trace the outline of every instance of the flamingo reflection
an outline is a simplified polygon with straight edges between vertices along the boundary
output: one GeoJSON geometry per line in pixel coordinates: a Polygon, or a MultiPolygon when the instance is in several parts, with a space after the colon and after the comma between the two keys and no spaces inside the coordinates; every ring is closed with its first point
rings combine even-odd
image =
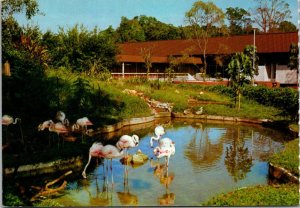
{"type": "Polygon", "coordinates": [[[154,167],[154,176],[159,180],[161,184],[165,186],[166,192],[161,196],[158,199],[160,205],[173,205],[175,202],[175,194],[170,192],[169,187],[169,186],[173,181],[175,177],[175,175],[176,174],[172,173],[169,174],[168,170],[168,166],[165,164],[161,164],[152,160],[150,162],[151,167],[154,167]]]}
{"type": "Polygon", "coordinates": [[[86,190],[88,193],[89,201],[89,205],[94,206],[111,206],[112,204],[112,191],[109,192],[107,178],[105,175],[105,172],[103,172],[104,176],[103,184],[102,187],[102,191],[100,188],[98,183],[98,179],[97,176],[95,181],[96,189],[96,193],[94,194],[92,194],[90,190],[87,187],[86,190]]]}
{"type": "Polygon", "coordinates": [[[124,191],[122,192],[117,192],[118,198],[122,205],[129,206],[134,206],[138,205],[138,197],[135,195],[131,193],[130,193],[129,189],[128,178],[128,165],[125,165],[124,178],[124,191]]]}

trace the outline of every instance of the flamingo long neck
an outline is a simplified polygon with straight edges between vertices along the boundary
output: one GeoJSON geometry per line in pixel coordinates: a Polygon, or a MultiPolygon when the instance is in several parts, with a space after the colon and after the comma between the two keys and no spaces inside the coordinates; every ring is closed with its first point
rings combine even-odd
{"type": "Polygon", "coordinates": [[[19,121],[21,121],[21,119],[19,118],[15,118],[14,122],[12,123],[15,124],[19,121]]]}

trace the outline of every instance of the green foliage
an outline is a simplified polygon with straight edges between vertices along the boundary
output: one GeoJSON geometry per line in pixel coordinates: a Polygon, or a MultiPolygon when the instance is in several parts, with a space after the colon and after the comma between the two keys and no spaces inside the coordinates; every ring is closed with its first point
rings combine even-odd
{"type": "Polygon", "coordinates": [[[284,185],[278,185],[270,186],[272,185],[264,186],[257,186],[246,188],[241,189],[225,194],[221,194],[217,196],[202,204],[202,206],[295,206],[299,205],[299,196],[298,185],[292,184],[288,184],[284,185]]]}
{"type": "Polygon", "coordinates": [[[2,2],[2,20],[5,19],[10,18],[15,14],[20,13],[25,11],[26,18],[29,19],[30,19],[39,12],[37,0],[6,0],[2,2]]]}
{"type": "Polygon", "coordinates": [[[138,17],[135,17],[131,20],[130,20],[125,17],[121,17],[121,22],[119,27],[118,27],[116,31],[119,37],[119,42],[130,42],[141,41],[145,41],[145,34],[140,24],[139,25],[138,17]]]}
{"type": "Polygon", "coordinates": [[[297,30],[297,28],[292,22],[288,21],[284,21],[280,22],[279,26],[279,30],[283,32],[296,32],[297,30]]]}
{"type": "Polygon", "coordinates": [[[261,86],[258,86],[254,87],[248,86],[243,90],[242,94],[246,97],[250,99],[254,100],[261,104],[268,106],[273,106],[282,110],[283,110],[284,114],[289,116],[293,120],[297,120],[298,116],[298,112],[299,106],[298,104],[299,96],[297,91],[293,89],[289,88],[269,88],[261,86]]]}
{"type": "Polygon", "coordinates": [[[104,31],[101,31],[96,28],[92,31],[88,31],[84,26],[75,25],[74,27],[67,30],[66,31],[61,27],[58,34],[54,34],[49,31],[43,35],[43,43],[47,46],[52,57],[52,61],[51,63],[53,67],[65,67],[70,69],[74,72],[88,72],[92,74],[99,73],[115,64],[115,56],[117,52],[117,47],[115,43],[115,39],[110,36],[110,32],[108,30],[104,31]]]}
{"type": "Polygon", "coordinates": [[[299,139],[295,139],[295,140],[289,142],[285,144],[285,146],[284,150],[280,152],[275,154],[270,158],[269,157],[269,162],[273,163],[275,165],[279,165],[279,166],[289,170],[296,175],[299,176],[299,168],[298,170],[299,164],[299,139]]]}
{"type": "Polygon", "coordinates": [[[234,7],[229,7],[227,8],[226,9],[226,17],[229,21],[229,27],[230,33],[231,35],[235,35],[247,33],[252,26],[251,25],[252,21],[250,17],[250,13],[244,9],[242,8],[237,7],[233,8],[234,7]]]}

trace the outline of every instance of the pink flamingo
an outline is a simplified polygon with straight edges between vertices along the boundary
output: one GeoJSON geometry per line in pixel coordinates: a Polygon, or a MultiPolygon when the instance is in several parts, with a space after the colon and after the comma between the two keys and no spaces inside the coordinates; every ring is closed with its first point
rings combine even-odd
{"type": "Polygon", "coordinates": [[[154,140],[158,141],[162,136],[163,135],[165,134],[165,130],[164,130],[163,126],[160,125],[155,128],[155,133],[156,137],[151,137],[150,142],[151,147],[153,147],[153,140],[154,140]]]}
{"type": "Polygon", "coordinates": [[[112,159],[117,158],[119,158],[123,156],[123,150],[118,149],[116,146],[108,144],[108,145],[103,146],[102,143],[98,142],[95,143],[94,142],[89,151],[89,158],[88,162],[85,167],[82,173],[82,175],[85,179],[86,177],[86,170],[89,164],[92,157],[96,157],[100,158],[109,159],[111,160],[110,171],[111,169],[112,179],[112,186],[114,185],[113,178],[112,159]]]}
{"type": "Polygon", "coordinates": [[[116,145],[117,147],[117,148],[121,149],[125,149],[125,157],[127,158],[128,149],[131,148],[138,146],[139,142],[139,137],[136,135],[131,136],[127,135],[122,135],[124,136],[121,136],[116,145]]]}
{"type": "MultiPolygon", "coordinates": [[[[51,123],[49,127],[49,131],[52,132],[56,132],[58,136],[58,148],[59,146],[60,140],[59,135],[61,134],[65,134],[69,132],[66,126],[60,122],[56,123],[51,123]]],[[[63,139],[63,143],[64,145],[64,141],[63,139]]]]}
{"type": "Polygon", "coordinates": [[[42,123],[38,125],[38,131],[42,131],[48,128],[49,130],[50,125],[54,123],[52,120],[48,120],[46,121],[45,121],[42,123]]]}
{"type": "Polygon", "coordinates": [[[175,154],[175,144],[171,139],[167,138],[164,138],[159,141],[159,146],[158,146],[153,150],[154,154],[157,158],[165,157],[166,159],[166,165],[168,168],[169,160],[170,156],[175,154]]]}
{"type": "Polygon", "coordinates": [[[11,124],[15,125],[16,124],[19,122],[20,130],[21,134],[21,138],[23,145],[25,144],[22,131],[21,125],[20,122],[21,124],[21,119],[19,118],[15,118],[15,120],[13,119],[14,118],[8,115],[3,115],[2,120],[2,125],[6,125],[7,126],[6,129],[6,140],[8,140],[8,126],[11,124]]]}
{"type": "Polygon", "coordinates": [[[72,127],[72,131],[74,131],[81,128],[82,130],[82,143],[83,141],[83,136],[85,132],[86,134],[87,130],[87,126],[93,125],[93,124],[87,117],[83,117],[83,118],[78,119],[74,125],[72,127]]]}
{"type": "MultiPolygon", "coordinates": [[[[38,125],[38,131],[43,131],[48,128],[48,131],[50,126],[50,125],[54,123],[52,120],[49,120],[45,121],[42,123],[38,125]]],[[[49,146],[50,144],[50,134],[49,136],[49,146]]]]}
{"type": "Polygon", "coordinates": [[[65,113],[61,111],[58,111],[56,115],[56,119],[62,123],[63,124],[67,126],[69,126],[69,121],[66,117],[65,113]]]}

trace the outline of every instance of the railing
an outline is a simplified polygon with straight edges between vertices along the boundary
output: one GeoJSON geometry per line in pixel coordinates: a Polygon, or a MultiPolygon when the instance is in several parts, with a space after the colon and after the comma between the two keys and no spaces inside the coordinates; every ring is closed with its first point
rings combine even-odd
{"type": "MultiPolygon", "coordinates": [[[[141,77],[147,77],[147,73],[111,73],[114,78],[124,78],[141,77]]],[[[161,78],[166,79],[168,78],[168,74],[166,73],[148,73],[148,78],[153,79],[161,78]]],[[[188,75],[188,73],[172,73],[171,76],[174,77],[187,77],[188,75]]]]}

